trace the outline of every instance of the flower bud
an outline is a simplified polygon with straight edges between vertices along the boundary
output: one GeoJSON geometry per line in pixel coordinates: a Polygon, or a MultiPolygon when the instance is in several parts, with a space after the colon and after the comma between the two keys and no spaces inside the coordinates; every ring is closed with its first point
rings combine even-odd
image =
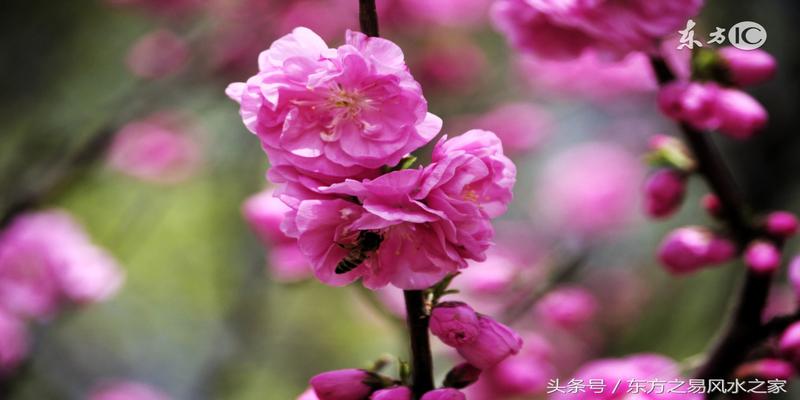
{"type": "Polygon", "coordinates": [[[445,387],[460,389],[468,386],[477,381],[482,371],[469,363],[461,363],[450,370],[446,376],[443,383],[445,387]]]}
{"type": "Polygon", "coordinates": [[[373,387],[370,383],[375,377],[368,372],[360,369],[344,369],[321,373],[311,378],[310,383],[316,394],[320,400],[362,400],[368,397],[373,391],[373,387]]]}
{"type": "Polygon", "coordinates": [[[798,219],[794,214],[786,211],[776,211],[769,214],[766,219],[765,226],[768,233],[778,238],[785,239],[790,237],[797,233],[798,225],[798,219]]]}
{"type": "Polygon", "coordinates": [[[715,130],[720,124],[716,108],[716,104],[720,89],[718,85],[712,83],[680,82],[673,82],[662,88],[658,96],[658,103],[661,110],[665,115],[673,119],[687,123],[696,129],[705,130],[715,130]]]}
{"type": "Polygon", "coordinates": [[[438,337],[444,343],[452,347],[458,347],[475,341],[479,335],[481,327],[478,316],[472,308],[463,302],[443,302],[436,306],[431,313],[430,324],[431,333],[438,337]]]}
{"type": "Polygon", "coordinates": [[[401,387],[396,387],[379,390],[373,393],[369,400],[412,400],[412,392],[408,387],[400,386],[401,387]]]}
{"type": "Polygon", "coordinates": [[[793,375],[794,370],[792,364],[780,359],[768,359],[757,360],[743,364],[737,368],[733,375],[739,378],[758,378],[767,380],[774,379],[789,380],[793,375]]]}
{"type": "Polygon", "coordinates": [[[800,299],[800,256],[795,256],[790,263],[788,269],[788,279],[790,283],[797,298],[800,299]]]}
{"type": "Polygon", "coordinates": [[[748,94],[742,91],[735,89],[723,89],[718,92],[716,103],[716,107],[720,123],[717,131],[737,139],[746,139],[762,129],[766,125],[768,118],[767,112],[760,103],[748,94]]]}
{"type": "Polygon", "coordinates": [[[780,351],[783,356],[795,362],[800,362],[800,322],[794,322],[781,335],[778,346],[780,351]]]}
{"type": "Polygon", "coordinates": [[[508,357],[519,352],[523,343],[522,338],[510,328],[484,315],[478,315],[480,329],[479,334],[472,342],[456,347],[457,352],[469,363],[480,369],[487,369],[497,364],[508,357]]]}
{"type": "Polygon", "coordinates": [[[719,49],[718,53],[721,59],[725,62],[730,80],[735,84],[739,86],[747,86],[762,83],[772,78],[775,74],[777,66],[775,59],[768,53],[760,49],[748,50],[743,50],[729,46],[719,49]]]}
{"type": "Polygon", "coordinates": [[[496,386],[502,388],[503,392],[510,394],[521,395],[532,395],[544,393],[547,387],[548,381],[558,374],[553,365],[546,360],[535,357],[527,357],[523,355],[510,357],[499,364],[491,370],[491,377],[496,386]]]}
{"type": "Polygon", "coordinates": [[[442,389],[437,389],[429,392],[423,395],[420,400],[466,400],[466,396],[458,390],[450,388],[444,388],[442,389]]]}
{"type": "Polygon", "coordinates": [[[644,205],[645,211],[650,217],[657,218],[664,218],[674,213],[680,206],[684,198],[686,183],[686,176],[675,169],[663,168],[654,172],[647,178],[644,188],[644,205]]]}
{"type": "Polygon", "coordinates": [[[717,264],[727,261],[735,254],[735,247],[726,239],[715,237],[713,233],[706,228],[695,226],[689,226],[676,229],[669,233],[661,243],[657,252],[658,258],[670,273],[677,275],[692,273],[708,265],[717,264]]]}
{"type": "Polygon", "coordinates": [[[722,207],[721,203],[719,199],[714,193],[709,193],[704,195],[701,199],[701,205],[708,214],[713,217],[720,217],[722,213],[722,207]]]}
{"type": "Polygon", "coordinates": [[[779,268],[781,260],[781,253],[775,245],[766,241],[756,240],[749,244],[744,254],[744,260],[746,265],[754,271],[761,273],[770,273],[779,268]]]}

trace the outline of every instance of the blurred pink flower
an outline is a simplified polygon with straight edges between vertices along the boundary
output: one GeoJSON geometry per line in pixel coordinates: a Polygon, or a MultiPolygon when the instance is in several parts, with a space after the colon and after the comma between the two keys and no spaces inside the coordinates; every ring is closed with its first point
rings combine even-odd
{"type": "Polygon", "coordinates": [[[795,363],[796,365],[800,365],[800,322],[794,322],[781,334],[778,345],[781,355],[795,363]]]}
{"type": "Polygon", "coordinates": [[[21,361],[25,358],[28,352],[28,339],[25,324],[22,320],[0,308],[0,379],[3,379],[3,375],[9,372],[19,365],[21,361]]]}
{"type": "Polygon", "coordinates": [[[768,53],[760,49],[743,50],[730,46],[724,46],[717,51],[719,55],[726,65],[731,81],[737,85],[742,86],[756,85],[764,82],[770,79],[775,75],[777,68],[777,61],[768,53]]]}
{"type": "Polygon", "coordinates": [[[741,365],[735,370],[734,375],[737,378],[757,378],[767,380],[790,380],[794,375],[794,369],[791,363],[777,358],[765,358],[748,362],[741,365]]]}
{"type": "Polygon", "coordinates": [[[492,5],[492,17],[495,27],[504,34],[512,45],[522,51],[532,53],[542,58],[563,59],[574,59],[587,50],[598,51],[604,58],[617,59],[635,51],[654,51],[658,40],[682,28],[688,19],[698,13],[703,0],[612,0],[598,1],[498,0],[492,5]]]}
{"type": "Polygon", "coordinates": [[[310,266],[297,245],[296,239],[288,237],[280,229],[280,225],[291,208],[276,197],[273,189],[267,189],[248,198],[242,206],[242,212],[249,226],[257,235],[264,246],[268,248],[268,266],[273,277],[279,281],[288,282],[300,280],[310,277],[312,273],[310,266]]]}
{"type": "Polygon", "coordinates": [[[401,387],[396,387],[379,390],[375,392],[371,395],[370,400],[412,400],[412,392],[408,387],[400,386],[401,387]]]}
{"type": "Polygon", "coordinates": [[[438,0],[434,1],[422,0],[397,0],[400,4],[404,12],[414,20],[424,23],[428,23],[451,26],[470,26],[479,24],[485,21],[492,0],[438,0]]]}
{"type": "Polygon", "coordinates": [[[762,240],[757,240],[750,243],[745,250],[744,255],[745,264],[752,270],[761,273],[771,273],[777,270],[780,266],[782,257],[781,252],[776,245],[770,242],[762,240]]]}
{"type": "Polygon", "coordinates": [[[549,160],[540,175],[534,197],[536,201],[533,208],[544,213],[543,218],[561,231],[591,236],[610,233],[624,226],[635,213],[643,169],[638,159],[623,148],[609,143],[597,142],[588,142],[573,147],[562,152],[549,160]]]}
{"type": "MultiPolygon", "coordinates": [[[[699,400],[703,399],[703,394],[669,393],[661,393],[651,388],[647,390],[648,380],[658,379],[663,380],[671,380],[681,378],[678,365],[673,361],[663,356],[652,354],[639,354],[617,359],[605,359],[597,360],[587,363],[572,375],[572,379],[579,379],[586,383],[592,378],[601,381],[605,386],[603,393],[599,395],[590,390],[577,393],[566,393],[562,390],[549,397],[554,400],[583,399],[587,400],[601,398],[605,400],[620,400],[630,398],[629,389],[633,390],[631,385],[633,380],[645,380],[646,388],[638,391],[635,398],[646,400],[672,400],[685,399],[699,400]]],[[[684,390],[689,388],[684,386],[684,390]]]]}
{"type": "Polygon", "coordinates": [[[201,156],[200,143],[190,135],[188,125],[179,115],[169,112],[160,112],[143,119],[131,122],[121,128],[112,141],[108,156],[108,162],[111,167],[128,175],[145,181],[164,184],[174,184],[189,178],[199,167],[201,156]]]}
{"type": "Polygon", "coordinates": [[[687,176],[683,172],[669,168],[661,168],[652,172],[647,178],[644,185],[644,208],[647,215],[653,218],[665,218],[676,212],[680,207],[685,196],[687,176]]]}
{"type": "Polygon", "coordinates": [[[151,79],[163,78],[180,72],[185,66],[190,55],[188,45],[183,39],[172,32],[164,29],[159,29],[143,36],[131,47],[126,58],[126,64],[131,73],[140,78],[151,79]]]}
{"type": "Polygon", "coordinates": [[[100,385],[89,394],[88,400],[168,400],[171,398],[154,387],[142,383],[131,381],[119,381],[115,382],[111,382],[100,385]]]}
{"type": "Polygon", "coordinates": [[[632,53],[618,60],[604,60],[598,52],[589,50],[572,60],[557,60],[527,56],[520,57],[517,64],[522,77],[529,82],[535,91],[545,90],[548,96],[569,97],[577,97],[595,101],[602,101],[638,93],[645,93],[655,91],[657,86],[647,55],[642,53],[632,53]]]}
{"type": "Polygon", "coordinates": [[[259,73],[244,83],[232,83],[226,93],[241,105],[241,114],[247,128],[259,137],[273,167],[269,178],[275,181],[290,181],[299,182],[312,188],[341,181],[345,177],[361,177],[374,176],[377,167],[397,164],[403,156],[430,141],[441,129],[441,119],[427,112],[427,105],[419,85],[409,73],[400,48],[386,39],[366,37],[363,33],[348,31],[345,45],[331,50],[318,35],[306,28],[297,28],[291,33],[278,40],[259,56],[259,73]],[[314,181],[303,180],[304,175],[314,181]]]}
{"type": "Polygon", "coordinates": [[[768,214],[764,223],[766,229],[769,234],[782,239],[787,239],[797,233],[799,223],[796,215],[787,211],[775,211],[768,214]]]}
{"type": "Polygon", "coordinates": [[[576,329],[587,326],[595,316],[598,310],[598,304],[593,294],[587,290],[583,288],[575,286],[564,286],[556,289],[548,293],[537,303],[535,308],[536,314],[543,322],[566,329],[576,329]]]}
{"type": "Polygon", "coordinates": [[[479,117],[469,121],[470,126],[494,132],[501,140],[505,153],[511,155],[521,155],[534,150],[549,136],[553,127],[552,117],[543,109],[533,104],[527,103],[507,103],[500,105],[479,117]]]}
{"type": "MultiPolygon", "coordinates": [[[[797,298],[792,288],[788,285],[780,284],[776,284],[770,289],[768,297],[762,313],[762,321],[766,322],[775,317],[787,315],[794,313],[798,307],[797,298]]],[[[791,270],[790,272],[790,281],[791,279],[791,270]]]]}
{"type": "Polygon", "coordinates": [[[319,400],[319,398],[315,393],[313,388],[308,388],[307,390],[300,394],[298,398],[295,400],[319,400]]]}
{"type": "MultiPolygon", "coordinates": [[[[487,67],[486,57],[481,49],[468,39],[462,38],[458,39],[435,40],[420,52],[412,67],[425,89],[436,88],[450,92],[467,92],[476,87],[481,81],[487,67]]],[[[432,4],[438,2],[427,2],[432,4]]]]}
{"type": "Polygon", "coordinates": [[[104,300],[117,292],[123,280],[123,275],[115,261],[102,249],[92,244],[84,231],[69,215],[62,211],[51,210],[20,215],[15,218],[9,227],[0,234],[0,305],[10,311],[27,317],[44,318],[51,316],[65,300],[80,303],[89,303],[104,300]]]}
{"type": "Polygon", "coordinates": [[[151,13],[171,17],[177,17],[186,15],[201,8],[204,0],[106,0],[110,5],[124,7],[131,7],[138,8],[151,13]]]}
{"type": "Polygon", "coordinates": [[[326,40],[338,40],[342,32],[348,29],[358,29],[358,3],[346,0],[302,0],[290,2],[279,18],[277,31],[283,33],[292,31],[295,27],[302,26],[309,28],[326,40]]]}
{"type": "Polygon", "coordinates": [[[212,28],[204,43],[209,53],[208,58],[212,67],[221,72],[239,79],[252,73],[257,65],[255,60],[265,44],[273,40],[280,34],[285,33],[277,31],[275,21],[279,20],[282,9],[274,0],[205,0],[206,14],[214,16],[212,28]]]}
{"type": "Polygon", "coordinates": [[[676,229],[667,234],[659,246],[656,256],[668,272],[677,275],[689,274],[705,267],[715,265],[729,261],[736,255],[736,247],[732,242],[716,235],[711,231],[701,226],[684,226],[676,229]]]}

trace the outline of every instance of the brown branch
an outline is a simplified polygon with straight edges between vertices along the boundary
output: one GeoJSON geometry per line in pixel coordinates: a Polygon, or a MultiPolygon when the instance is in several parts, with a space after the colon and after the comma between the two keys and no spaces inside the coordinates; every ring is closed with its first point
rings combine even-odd
{"type": "Polygon", "coordinates": [[[425,296],[423,291],[419,290],[406,290],[404,293],[405,303],[410,341],[412,372],[412,392],[414,393],[415,399],[419,399],[424,394],[434,388],[433,376],[433,365],[429,339],[429,316],[425,304],[425,296]]]}
{"type": "Polygon", "coordinates": [[[362,32],[368,36],[373,37],[379,36],[379,31],[377,11],[376,7],[375,0],[359,0],[359,21],[362,32]]]}
{"type": "MultiPolygon", "coordinates": [[[[706,360],[695,373],[695,377],[702,379],[723,378],[729,377],[736,367],[744,361],[749,351],[765,339],[765,327],[761,321],[762,313],[767,299],[772,278],[771,274],[761,274],[748,270],[737,296],[735,304],[724,327],[721,331],[706,360]]],[[[718,151],[707,134],[694,129],[686,124],[681,124],[681,129],[686,140],[698,163],[699,171],[710,187],[720,200],[723,211],[722,218],[727,224],[737,243],[740,250],[760,235],[760,229],[748,218],[749,208],[737,188],[730,172],[724,163],[718,151]]],[[[675,76],[661,57],[651,57],[651,63],[659,83],[663,85],[673,81],[675,76]]]]}

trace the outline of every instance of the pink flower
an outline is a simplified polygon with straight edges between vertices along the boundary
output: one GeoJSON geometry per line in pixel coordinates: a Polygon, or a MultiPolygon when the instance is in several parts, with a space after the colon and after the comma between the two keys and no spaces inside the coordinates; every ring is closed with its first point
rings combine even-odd
{"type": "Polygon", "coordinates": [[[487,371],[485,378],[491,386],[491,392],[508,396],[532,395],[544,393],[550,380],[559,375],[553,365],[547,359],[540,357],[534,357],[524,354],[520,354],[515,356],[509,357],[487,371]]]}
{"type": "Polygon", "coordinates": [[[573,59],[590,49],[601,53],[605,58],[620,58],[633,51],[652,51],[658,39],[675,32],[686,24],[687,20],[698,12],[702,4],[701,0],[670,1],[666,0],[639,0],[575,1],[559,2],[539,0],[500,0],[495,2],[491,11],[494,24],[516,48],[543,58],[564,59],[573,59]]]}
{"type": "Polygon", "coordinates": [[[768,53],[760,49],[748,50],[743,50],[730,46],[726,46],[718,49],[718,54],[722,59],[726,65],[729,77],[734,84],[741,86],[748,86],[762,83],[772,78],[775,74],[777,68],[777,64],[774,58],[768,53]]]}
{"type": "Polygon", "coordinates": [[[731,259],[736,253],[735,245],[725,239],[717,237],[710,231],[702,227],[694,226],[689,226],[676,229],[669,233],[660,244],[657,254],[658,258],[669,272],[676,275],[689,274],[707,266],[722,263],[731,259]]]}
{"type": "Polygon", "coordinates": [[[785,211],[776,211],[769,214],[766,218],[765,227],[768,233],[782,239],[786,239],[797,233],[798,227],[798,219],[793,213],[785,211]]]}
{"type": "Polygon", "coordinates": [[[372,378],[368,372],[358,369],[346,369],[326,372],[317,375],[310,379],[310,384],[316,394],[320,400],[362,400],[368,398],[373,391],[373,387],[369,383],[372,378]]]}
{"type": "Polygon", "coordinates": [[[554,227],[563,230],[589,236],[606,234],[617,230],[630,221],[638,201],[639,185],[636,183],[641,181],[642,169],[640,162],[628,151],[615,145],[601,142],[589,142],[571,148],[559,154],[548,162],[541,173],[538,187],[534,195],[537,200],[535,204],[537,209],[544,213],[542,217],[554,227]]]}
{"type": "Polygon", "coordinates": [[[459,391],[455,389],[449,388],[444,388],[438,389],[425,393],[420,400],[466,400],[465,395],[459,391]]]}
{"type": "Polygon", "coordinates": [[[745,264],[754,271],[761,273],[769,273],[773,272],[779,268],[781,263],[781,254],[779,249],[773,244],[766,241],[756,240],[749,244],[745,250],[744,257],[745,264]]]}
{"type": "Polygon", "coordinates": [[[9,372],[19,365],[21,361],[25,358],[28,352],[28,344],[27,333],[24,322],[22,320],[0,308],[0,379],[3,379],[3,375],[9,372]]]}
{"type": "Polygon", "coordinates": [[[368,37],[360,33],[348,31],[345,45],[331,50],[320,37],[306,28],[297,28],[290,34],[278,40],[259,56],[259,73],[244,83],[232,83],[225,92],[241,105],[241,114],[247,128],[259,137],[273,167],[282,167],[283,171],[270,178],[299,181],[313,188],[320,183],[329,185],[345,178],[375,176],[376,168],[398,164],[402,157],[430,141],[441,129],[441,119],[427,112],[427,105],[419,85],[409,73],[400,48],[388,40],[368,37]],[[310,177],[315,183],[302,180],[300,176],[310,177]]]}
{"type": "Polygon", "coordinates": [[[185,67],[190,55],[188,46],[184,40],[170,31],[161,29],[149,33],[140,38],[129,51],[126,60],[127,67],[135,76],[146,79],[154,79],[163,78],[178,73],[185,67]]]}
{"type": "Polygon", "coordinates": [[[371,395],[370,400],[412,400],[412,391],[407,387],[401,386],[397,387],[379,390],[375,392],[371,395]]]}
{"type": "Polygon", "coordinates": [[[648,215],[655,218],[664,218],[674,213],[680,206],[684,198],[686,186],[686,176],[682,173],[673,169],[663,168],[652,173],[645,182],[644,191],[645,210],[648,215]]]}
{"type": "Polygon", "coordinates": [[[472,126],[494,132],[500,139],[507,154],[512,155],[521,155],[534,150],[550,135],[552,127],[551,117],[542,109],[532,104],[524,103],[507,103],[499,106],[471,122],[472,126]]]}
{"type": "Polygon", "coordinates": [[[108,162],[111,167],[130,176],[149,182],[168,184],[178,183],[190,177],[198,168],[200,161],[200,144],[189,134],[187,125],[180,115],[168,112],[162,112],[150,116],[144,119],[128,123],[115,135],[108,156],[108,162]]]}
{"type": "Polygon", "coordinates": [[[738,378],[757,378],[769,380],[775,379],[788,380],[792,378],[794,374],[794,369],[791,363],[783,360],[771,358],[766,358],[745,363],[739,366],[733,374],[738,378]]]}
{"type": "Polygon", "coordinates": [[[576,329],[584,326],[594,318],[598,308],[597,300],[588,290],[578,287],[562,287],[548,293],[536,304],[536,314],[545,321],[553,325],[568,329],[576,329]]]}
{"type": "Polygon", "coordinates": [[[308,388],[307,390],[300,394],[300,396],[295,400],[320,400],[319,398],[314,391],[313,388],[308,388]]]}
{"type": "Polygon", "coordinates": [[[154,14],[175,17],[183,16],[197,10],[203,4],[203,0],[105,0],[110,4],[114,6],[118,6],[135,7],[154,14]]]}
{"type": "Polygon", "coordinates": [[[664,87],[659,94],[658,102],[662,112],[669,117],[686,123],[698,130],[717,130],[722,133],[738,139],[748,138],[760,130],[766,125],[768,117],[766,110],[756,100],[746,93],[737,89],[721,88],[715,83],[700,83],[674,82],[664,87]]]}
{"type": "Polygon", "coordinates": [[[784,356],[796,363],[800,363],[800,322],[795,322],[787,328],[782,334],[779,341],[779,349],[784,356]]]}
{"type": "Polygon", "coordinates": [[[402,289],[421,289],[430,286],[448,274],[467,267],[466,259],[483,260],[494,233],[489,219],[504,212],[512,196],[512,189],[515,179],[515,166],[503,155],[499,139],[489,132],[475,130],[449,140],[441,140],[433,150],[432,163],[423,169],[392,171],[373,180],[356,181],[351,179],[319,190],[330,196],[344,196],[348,199],[356,198],[361,204],[339,198],[305,199],[309,194],[299,190],[298,198],[288,200],[296,210],[283,228],[288,235],[298,238],[301,251],[312,261],[317,278],[330,285],[343,285],[361,277],[365,286],[374,289],[390,283],[402,289]],[[380,242],[378,248],[367,252],[354,269],[344,273],[335,273],[338,264],[351,254],[352,249],[358,247],[365,234],[380,242]]]}
{"type": "Polygon", "coordinates": [[[119,381],[104,384],[93,390],[88,397],[89,400],[169,400],[169,396],[150,386],[141,383],[129,381],[119,381]]]}
{"type": "Polygon", "coordinates": [[[122,283],[122,274],[116,262],[103,250],[91,243],[83,229],[65,212],[52,210],[21,215],[14,219],[9,227],[0,234],[0,305],[10,311],[27,317],[44,318],[51,316],[64,300],[81,303],[100,301],[114,294],[122,283]]]}
{"type": "Polygon", "coordinates": [[[638,354],[618,359],[603,359],[590,362],[580,368],[573,374],[572,378],[588,382],[593,379],[605,382],[606,386],[603,394],[599,395],[589,390],[577,393],[558,393],[550,398],[557,400],[587,400],[601,398],[608,400],[620,400],[628,398],[632,380],[645,381],[645,388],[636,395],[636,399],[651,400],[676,400],[681,399],[702,400],[703,394],[669,393],[661,392],[654,390],[649,382],[656,379],[661,380],[671,380],[680,379],[679,369],[677,364],[671,360],[662,356],[653,354],[638,354]]]}
{"type": "Polygon", "coordinates": [[[458,347],[475,341],[480,333],[481,328],[477,314],[471,307],[464,303],[460,302],[444,302],[436,306],[431,313],[430,326],[431,333],[439,338],[444,343],[452,347],[458,347]]]}
{"type": "Polygon", "coordinates": [[[575,97],[591,100],[599,103],[638,93],[648,93],[657,90],[657,84],[646,54],[640,53],[632,53],[619,60],[606,60],[598,51],[586,50],[578,58],[566,60],[543,58],[527,55],[522,56],[517,63],[518,71],[537,93],[544,91],[548,96],[565,97],[575,97]]]}

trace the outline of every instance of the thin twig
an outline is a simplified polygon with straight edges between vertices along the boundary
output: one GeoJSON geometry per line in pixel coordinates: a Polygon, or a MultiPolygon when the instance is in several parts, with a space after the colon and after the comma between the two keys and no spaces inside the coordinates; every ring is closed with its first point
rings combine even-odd
{"type": "Polygon", "coordinates": [[[359,21],[362,32],[368,36],[373,37],[379,36],[379,29],[377,12],[375,0],[359,0],[359,21]]]}
{"type": "Polygon", "coordinates": [[[410,340],[412,372],[412,392],[414,393],[415,399],[419,399],[423,395],[434,388],[433,375],[433,364],[428,332],[429,328],[429,316],[425,305],[424,292],[420,290],[406,290],[404,293],[405,304],[407,313],[407,322],[410,340]]]}

